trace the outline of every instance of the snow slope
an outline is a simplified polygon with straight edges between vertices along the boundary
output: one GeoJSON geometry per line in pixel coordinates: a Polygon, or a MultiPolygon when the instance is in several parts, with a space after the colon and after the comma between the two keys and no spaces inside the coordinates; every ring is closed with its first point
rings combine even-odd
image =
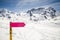
{"type": "Polygon", "coordinates": [[[13,21],[16,22],[16,21],[20,22],[24,22],[26,24],[24,28],[12,28],[13,30],[13,40],[60,40],[60,16],[56,17],[53,19],[47,20],[47,19],[39,21],[34,21],[29,19],[31,18],[27,15],[26,14],[26,13],[23,14],[22,12],[20,16],[18,16],[15,14],[10,14],[11,18],[12,19],[9,19],[5,17],[0,17],[0,40],[9,40],[9,30],[10,28],[9,23],[13,21]]]}

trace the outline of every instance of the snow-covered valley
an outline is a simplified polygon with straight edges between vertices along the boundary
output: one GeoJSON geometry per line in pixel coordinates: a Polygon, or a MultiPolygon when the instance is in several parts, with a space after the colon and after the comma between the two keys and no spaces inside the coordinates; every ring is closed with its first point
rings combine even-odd
{"type": "Polygon", "coordinates": [[[11,19],[9,19],[5,17],[0,17],[0,40],[9,40],[9,38],[10,34],[9,36],[10,28],[10,22],[24,22],[26,24],[25,27],[21,28],[23,27],[17,28],[12,28],[13,30],[13,37],[12,35],[13,40],[60,40],[60,16],[56,17],[53,19],[48,19],[47,21],[47,19],[36,21],[30,20],[30,16],[29,16],[25,14],[22,15],[22,14],[18,16],[15,14],[9,14],[11,17],[11,19]]]}

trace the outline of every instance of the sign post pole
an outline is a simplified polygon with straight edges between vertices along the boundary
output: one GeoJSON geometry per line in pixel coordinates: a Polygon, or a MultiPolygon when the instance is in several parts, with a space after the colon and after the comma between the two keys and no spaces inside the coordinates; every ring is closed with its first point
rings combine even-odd
{"type": "Polygon", "coordinates": [[[24,27],[25,25],[25,23],[23,22],[10,22],[10,40],[12,40],[12,27],[16,27],[14,28],[20,27],[24,27]]]}
{"type": "Polygon", "coordinates": [[[12,40],[12,28],[10,26],[10,40],[12,40]]]}

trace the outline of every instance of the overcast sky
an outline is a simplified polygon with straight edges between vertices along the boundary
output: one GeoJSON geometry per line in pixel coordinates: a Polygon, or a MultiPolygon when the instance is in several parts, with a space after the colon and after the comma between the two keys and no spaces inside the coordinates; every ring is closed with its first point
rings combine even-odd
{"type": "Polygon", "coordinates": [[[60,10],[60,0],[0,0],[0,8],[4,8],[14,11],[18,11],[16,12],[21,11],[25,11],[29,9],[39,7],[43,6],[46,7],[51,6],[55,8],[56,10],[60,10]]]}

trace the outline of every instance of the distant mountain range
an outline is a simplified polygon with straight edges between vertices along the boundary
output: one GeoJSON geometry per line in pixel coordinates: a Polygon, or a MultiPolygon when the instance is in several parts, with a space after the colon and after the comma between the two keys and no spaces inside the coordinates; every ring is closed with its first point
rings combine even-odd
{"type": "MultiPolygon", "coordinates": [[[[38,9],[33,8],[27,11],[26,14],[27,15],[29,15],[30,20],[36,21],[40,20],[51,19],[55,18],[56,17],[58,13],[57,12],[54,8],[50,7],[46,8],[36,8],[38,9]]],[[[21,14],[22,13],[17,13],[10,11],[6,9],[0,9],[0,17],[4,17],[9,19],[13,18],[11,17],[15,15],[17,16],[20,16],[21,14]]],[[[24,14],[23,12],[22,14],[24,14]]]]}
{"type": "Polygon", "coordinates": [[[36,20],[36,18],[39,18],[37,19],[38,20],[38,19],[50,19],[50,18],[53,18],[56,17],[56,10],[53,8],[52,7],[48,7],[48,8],[37,8],[37,9],[35,9],[33,8],[33,9],[27,11],[27,13],[29,13],[30,14],[30,19],[32,20],[34,18],[34,20],[36,20]],[[34,17],[32,18],[32,17],[34,17]],[[38,15],[37,14],[38,14],[38,15]],[[39,16],[39,17],[38,17],[39,16]]]}
{"type": "Polygon", "coordinates": [[[9,15],[14,14],[16,13],[11,11],[10,11],[6,9],[0,9],[0,17],[5,17],[9,19],[12,17],[9,15]]]}

